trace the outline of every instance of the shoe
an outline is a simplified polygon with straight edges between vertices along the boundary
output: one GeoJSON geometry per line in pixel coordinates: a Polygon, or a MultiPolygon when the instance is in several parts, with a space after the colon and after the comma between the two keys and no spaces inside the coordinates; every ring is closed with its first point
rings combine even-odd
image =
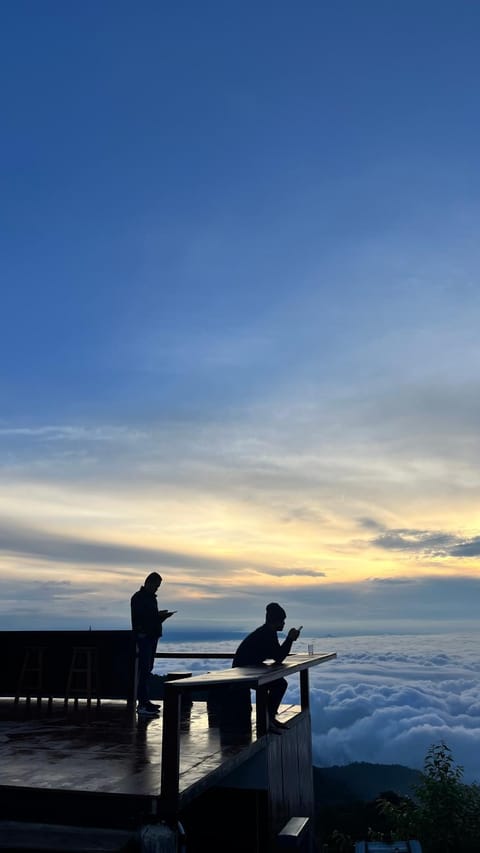
{"type": "Polygon", "coordinates": [[[288,724],[275,718],[271,720],[271,724],[274,728],[283,729],[289,729],[289,725],[288,724]]]}
{"type": "Polygon", "coordinates": [[[157,705],[149,701],[148,701],[143,705],[149,709],[158,713],[160,712],[160,707],[157,705]]]}
{"type": "Polygon", "coordinates": [[[158,716],[158,710],[153,709],[157,706],[149,707],[147,705],[137,705],[137,714],[144,716],[158,716]]]}

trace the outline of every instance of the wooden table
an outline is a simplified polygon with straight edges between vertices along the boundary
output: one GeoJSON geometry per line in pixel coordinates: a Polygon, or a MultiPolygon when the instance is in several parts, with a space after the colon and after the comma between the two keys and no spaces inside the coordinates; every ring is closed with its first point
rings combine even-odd
{"type": "Polygon", "coordinates": [[[268,729],[267,694],[268,684],[276,680],[300,672],[300,694],[302,711],[309,709],[309,691],[308,670],[312,667],[336,658],[336,653],[312,654],[291,654],[280,664],[267,661],[259,666],[231,668],[208,672],[197,676],[165,682],[163,722],[161,796],[169,811],[174,813],[178,802],[180,751],[180,712],[182,695],[195,690],[229,686],[250,688],[256,691],[256,704],[257,736],[265,735],[268,729]]]}

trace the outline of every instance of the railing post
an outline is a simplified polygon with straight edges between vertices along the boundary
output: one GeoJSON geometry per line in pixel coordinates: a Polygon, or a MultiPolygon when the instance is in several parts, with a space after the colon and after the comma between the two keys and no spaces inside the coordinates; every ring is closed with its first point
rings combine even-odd
{"type": "Polygon", "coordinates": [[[164,688],[162,747],[161,788],[161,798],[165,806],[166,811],[169,817],[174,817],[178,809],[179,781],[180,753],[180,717],[181,691],[176,685],[165,682],[164,688]]]}
{"type": "Polygon", "coordinates": [[[301,706],[302,710],[308,710],[310,702],[309,689],[309,681],[308,668],[300,670],[300,688],[301,706]]]}

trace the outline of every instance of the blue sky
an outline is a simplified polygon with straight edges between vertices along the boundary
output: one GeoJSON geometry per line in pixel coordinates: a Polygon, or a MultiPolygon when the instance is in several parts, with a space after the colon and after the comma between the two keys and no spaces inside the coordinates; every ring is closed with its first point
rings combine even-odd
{"type": "Polygon", "coordinates": [[[480,527],[478,513],[479,391],[479,117],[478,102],[480,11],[476,3],[234,2],[19,2],[0,10],[1,132],[0,539],[1,626],[125,625],[128,597],[151,567],[165,574],[164,596],[179,609],[177,627],[259,623],[266,600],[281,599],[296,620],[335,628],[350,619],[353,598],[359,625],[373,621],[382,629],[414,612],[413,626],[475,626],[471,591],[479,588],[480,527]],[[398,616],[385,605],[385,583],[405,584],[398,616]]]}

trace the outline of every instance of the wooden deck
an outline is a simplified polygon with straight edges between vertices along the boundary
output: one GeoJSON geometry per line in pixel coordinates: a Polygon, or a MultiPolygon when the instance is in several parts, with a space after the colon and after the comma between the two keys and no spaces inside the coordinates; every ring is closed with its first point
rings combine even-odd
{"type": "MultiPolygon", "coordinates": [[[[54,701],[50,711],[46,703],[15,706],[13,702],[4,699],[0,703],[0,788],[35,789],[116,795],[157,800],[160,794],[163,718],[138,718],[124,702],[102,702],[99,707],[80,701],[76,709],[72,704],[66,709],[62,701],[54,701]]],[[[255,705],[252,714],[252,733],[239,741],[224,737],[218,727],[209,722],[206,703],[193,701],[190,711],[182,712],[180,726],[180,762],[179,783],[180,797],[185,798],[217,781],[259,748],[255,722],[255,705]]],[[[290,719],[301,710],[296,706],[282,706],[282,719],[290,719]]]]}
{"type": "MultiPolygon", "coordinates": [[[[254,753],[267,735],[263,695],[266,686],[274,678],[299,672],[303,711],[308,709],[308,669],[336,656],[329,655],[292,655],[281,665],[217,670],[189,678],[166,683],[165,706],[167,717],[163,720],[163,702],[158,702],[161,714],[153,718],[136,716],[131,702],[102,700],[99,704],[82,701],[65,705],[62,700],[35,702],[0,700],[0,787],[120,795],[150,799],[153,812],[158,808],[162,781],[167,786],[162,766],[170,761],[168,754],[171,743],[175,754],[167,775],[168,787],[174,782],[177,804],[197,790],[213,784],[254,753]],[[237,736],[223,732],[208,712],[206,702],[190,701],[191,691],[233,683],[256,690],[258,704],[253,704],[251,732],[237,736]],[[175,706],[168,715],[168,702],[175,706]]],[[[282,719],[290,720],[301,712],[298,706],[282,706],[282,719]]]]}
{"type": "MultiPolygon", "coordinates": [[[[190,833],[190,844],[201,838],[207,812],[219,831],[218,850],[222,848],[239,797],[244,797],[245,814],[249,816],[237,840],[242,850],[257,838],[256,853],[273,847],[273,836],[293,814],[311,815],[313,809],[308,674],[311,667],[335,658],[335,654],[317,655],[291,655],[281,664],[266,663],[258,667],[215,670],[191,677],[163,681],[163,700],[155,700],[161,709],[158,717],[138,717],[131,702],[134,667],[130,667],[124,699],[76,697],[67,702],[64,695],[36,687],[29,700],[20,691],[0,698],[0,820],[4,828],[8,821],[124,830],[135,833],[139,827],[165,820],[171,827],[180,818],[190,833]],[[269,684],[275,679],[298,674],[301,706],[281,706],[279,717],[290,724],[280,731],[269,724],[266,699],[269,684]],[[249,731],[232,731],[231,718],[220,729],[217,716],[225,717],[222,697],[231,689],[250,689],[255,693],[249,731]]],[[[107,670],[109,636],[96,638],[98,671],[101,677],[107,670]]],[[[229,659],[231,655],[192,654],[193,657],[229,659]]],[[[51,664],[49,646],[45,646],[44,663],[51,664]]],[[[19,685],[13,666],[9,684],[19,685]]],[[[61,686],[65,681],[65,672],[56,681],[61,686]]],[[[174,655],[187,661],[190,654],[174,655]]],[[[73,656],[65,652],[65,664],[73,656]]],[[[26,658],[20,653],[17,664],[26,658]]],[[[100,685],[108,684],[102,676],[100,685]]]]}

